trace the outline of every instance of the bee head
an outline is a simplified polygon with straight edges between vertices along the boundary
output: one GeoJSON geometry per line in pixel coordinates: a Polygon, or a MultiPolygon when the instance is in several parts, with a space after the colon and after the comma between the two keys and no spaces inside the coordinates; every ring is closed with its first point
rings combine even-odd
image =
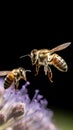
{"type": "Polygon", "coordinates": [[[25,69],[21,67],[19,67],[19,71],[21,76],[23,75],[23,72],[25,72],[25,69]]]}
{"type": "Polygon", "coordinates": [[[31,72],[31,70],[25,70],[25,69],[21,67],[19,68],[20,74],[23,80],[24,79],[26,81],[27,81],[26,76],[26,72],[31,72]]]}
{"type": "Polygon", "coordinates": [[[37,58],[38,54],[37,56],[37,49],[33,49],[31,52],[30,57],[31,57],[32,65],[36,64],[37,60],[38,56],[37,58]]]}
{"type": "Polygon", "coordinates": [[[31,58],[32,64],[32,65],[36,64],[38,57],[38,53],[37,52],[38,50],[37,49],[33,49],[30,54],[25,54],[27,55],[20,56],[20,59],[26,57],[27,56],[31,58]]]}

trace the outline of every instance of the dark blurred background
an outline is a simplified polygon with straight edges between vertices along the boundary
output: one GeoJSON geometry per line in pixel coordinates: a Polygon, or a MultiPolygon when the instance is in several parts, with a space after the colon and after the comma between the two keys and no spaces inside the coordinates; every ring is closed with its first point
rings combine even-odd
{"type": "Polygon", "coordinates": [[[51,49],[57,46],[66,42],[73,42],[72,35],[72,29],[70,16],[69,18],[67,13],[67,18],[64,20],[61,15],[52,17],[52,15],[51,14],[50,18],[48,14],[46,18],[45,15],[45,14],[40,14],[38,17],[35,13],[35,15],[31,15],[29,12],[27,16],[26,13],[20,14],[22,13],[13,13],[13,12],[9,14],[9,10],[8,12],[4,12],[1,19],[0,28],[0,70],[11,70],[20,66],[24,67],[26,69],[31,69],[32,71],[31,73],[27,73],[27,77],[31,84],[28,87],[28,91],[30,95],[31,99],[33,97],[35,89],[39,89],[41,94],[48,100],[48,107],[63,108],[61,109],[69,110],[73,110],[73,93],[72,89],[73,85],[72,79],[73,81],[73,76],[72,57],[73,53],[72,49],[72,45],[73,43],[67,48],[64,50],[58,52],[57,54],[58,54],[64,58],[67,63],[69,68],[67,73],[59,72],[61,71],[57,70],[54,66],[51,66],[52,71],[53,75],[53,83],[50,83],[47,76],[44,75],[43,67],[40,68],[39,75],[35,77],[34,75],[35,73],[35,66],[32,67],[30,58],[28,57],[21,59],[18,58],[22,55],[24,55],[30,53],[31,50],[35,48],[37,49],[46,48],[51,49]]]}

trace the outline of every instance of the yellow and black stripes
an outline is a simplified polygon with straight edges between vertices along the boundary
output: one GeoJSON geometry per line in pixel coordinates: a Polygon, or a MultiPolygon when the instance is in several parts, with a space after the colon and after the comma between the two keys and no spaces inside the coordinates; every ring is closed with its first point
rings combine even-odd
{"type": "Polygon", "coordinates": [[[5,89],[9,88],[11,84],[12,84],[14,79],[14,75],[11,73],[9,73],[6,77],[5,79],[4,86],[5,89]]]}

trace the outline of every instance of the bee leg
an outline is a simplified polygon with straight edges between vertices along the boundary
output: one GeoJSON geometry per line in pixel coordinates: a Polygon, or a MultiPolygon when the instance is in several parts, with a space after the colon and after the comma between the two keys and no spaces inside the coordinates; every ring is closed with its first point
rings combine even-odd
{"type": "Polygon", "coordinates": [[[44,69],[45,75],[47,75],[48,69],[48,64],[46,58],[44,61],[44,69]]]}
{"type": "Polygon", "coordinates": [[[15,94],[17,94],[19,83],[20,82],[16,82],[15,85],[15,94]]]}
{"type": "Polygon", "coordinates": [[[40,66],[39,64],[36,64],[36,71],[35,76],[38,75],[39,70],[40,66]]]}
{"type": "Polygon", "coordinates": [[[48,71],[48,66],[44,65],[44,70],[46,76],[48,71]]]}
{"type": "Polygon", "coordinates": [[[15,90],[17,90],[19,85],[19,80],[15,80],[15,90]]]}
{"type": "Polygon", "coordinates": [[[52,72],[50,67],[48,65],[48,77],[52,84],[53,81],[52,78],[52,72]]]}
{"type": "Polygon", "coordinates": [[[17,91],[19,84],[19,83],[15,84],[15,88],[17,91]]]}
{"type": "Polygon", "coordinates": [[[25,81],[27,81],[27,79],[25,75],[22,79],[25,81]]]}

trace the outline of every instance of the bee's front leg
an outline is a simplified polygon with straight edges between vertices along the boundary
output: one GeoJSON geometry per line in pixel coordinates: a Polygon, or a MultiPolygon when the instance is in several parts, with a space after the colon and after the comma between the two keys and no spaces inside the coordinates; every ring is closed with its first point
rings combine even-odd
{"type": "Polygon", "coordinates": [[[25,75],[21,78],[25,81],[27,81],[27,79],[25,75]]]}
{"type": "Polygon", "coordinates": [[[14,83],[15,85],[15,90],[17,90],[19,85],[19,80],[15,79],[14,83]]]}
{"type": "Polygon", "coordinates": [[[53,82],[52,77],[52,72],[50,67],[48,65],[48,77],[51,82],[53,82]]]}

